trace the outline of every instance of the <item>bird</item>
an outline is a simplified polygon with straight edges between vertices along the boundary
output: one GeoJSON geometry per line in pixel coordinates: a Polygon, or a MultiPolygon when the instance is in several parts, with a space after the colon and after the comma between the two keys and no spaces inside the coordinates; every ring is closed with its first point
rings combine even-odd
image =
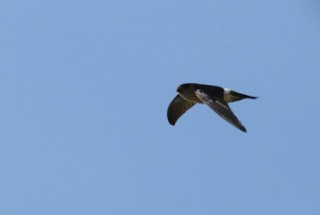
{"type": "Polygon", "coordinates": [[[169,105],[167,111],[167,118],[170,124],[174,126],[179,118],[188,110],[198,103],[207,105],[221,117],[228,122],[237,128],[244,132],[248,132],[244,126],[232,111],[228,104],[228,103],[238,101],[244,99],[257,99],[258,97],[246,95],[247,94],[240,93],[230,89],[217,86],[193,83],[185,83],[180,85],[179,85],[177,89],[178,95],[176,95],[169,105]]]}

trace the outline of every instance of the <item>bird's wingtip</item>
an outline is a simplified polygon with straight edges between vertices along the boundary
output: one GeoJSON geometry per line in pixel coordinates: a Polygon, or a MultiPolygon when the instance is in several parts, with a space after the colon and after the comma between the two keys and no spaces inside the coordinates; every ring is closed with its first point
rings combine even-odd
{"type": "Polygon", "coordinates": [[[168,119],[169,124],[172,126],[176,125],[175,124],[175,122],[168,119]]]}
{"type": "Polygon", "coordinates": [[[247,131],[245,127],[242,127],[239,129],[245,133],[247,133],[247,131]]]}

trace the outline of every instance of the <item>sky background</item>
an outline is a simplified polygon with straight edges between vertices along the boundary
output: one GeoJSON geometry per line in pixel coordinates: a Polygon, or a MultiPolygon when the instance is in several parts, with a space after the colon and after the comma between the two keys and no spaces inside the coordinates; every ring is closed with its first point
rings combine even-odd
{"type": "Polygon", "coordinates": [[[310,0],[271,0],[267,1],[209,0],[192,1],[188,0],[106,0],[83,1],[69,0],[41,1],[4,0],[0,2],[0,120],[0,214],[7,215],[65,215],[206,215],[217,214],[221,215],[320,214],[320,139],[319,135],[320,23],[320,3],[310,0]],[[227,87],[260,98],[256,100],[244,100],[230,105],[249,132],[243,133],[226,122],[204,105],[197,105],[180,118],[174,128],[167,123],[166,113],[168,105],[176,94],[177,85],[187,82],[202,83],[227,87]]]}

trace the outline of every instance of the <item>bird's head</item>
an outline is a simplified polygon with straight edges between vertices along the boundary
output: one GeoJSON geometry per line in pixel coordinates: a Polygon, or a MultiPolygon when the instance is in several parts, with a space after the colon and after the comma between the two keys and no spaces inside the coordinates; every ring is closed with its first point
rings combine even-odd
{"type": "Polygon", "coordinates": [[[178,86],[177,91],[178,93],[183,94],[183,92],[193,91],[194,89],[193,84],[185,83],[187,84],[182,84],[178,86]]]}

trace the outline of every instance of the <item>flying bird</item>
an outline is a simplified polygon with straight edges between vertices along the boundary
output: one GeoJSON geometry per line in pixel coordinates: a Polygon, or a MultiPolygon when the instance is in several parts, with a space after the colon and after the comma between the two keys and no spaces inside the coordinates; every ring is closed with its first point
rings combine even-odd
{"type": "Polygon", "coordinates": [[[186,83],[178,86],[177,90],[178,94],[171,102],[168,108],[167,112],[167,116],[168,120],[171,125],[175,125],[178,119],[189,109],[193,106],[198,103],[202,103],[207,105],[220,116],[228,122],[242,131],[246,133],[246,129],[240,121],[235,115],[229,107],[228,103],[238,101],[247,98],[251,99],[255,99],[259,97],[257,97],[246,95],[229,89],[216,86],[207,85],[192,83],[186,83]]]}

